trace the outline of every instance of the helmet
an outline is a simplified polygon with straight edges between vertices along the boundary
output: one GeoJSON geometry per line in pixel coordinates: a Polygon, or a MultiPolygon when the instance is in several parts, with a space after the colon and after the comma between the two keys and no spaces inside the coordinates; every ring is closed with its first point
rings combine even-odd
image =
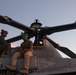
{"type": "Polygon", "coordinates": [[[28,34],[26,33],[21,32],[22,39],[23,38],[28,38],[28,34]]]}
{"type": "Polygon", "coordinates": [[[5,33],[8,34],[8,32],[7,31],[2,29],[1,32],[1,34],[5,33]]]}

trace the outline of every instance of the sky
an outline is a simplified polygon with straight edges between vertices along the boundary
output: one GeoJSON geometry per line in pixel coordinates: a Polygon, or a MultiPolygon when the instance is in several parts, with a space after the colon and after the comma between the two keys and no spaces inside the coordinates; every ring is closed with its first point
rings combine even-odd
{"type": "MultiPolygon", "coordinates": [[[[36,19],[40,20],[38,21],[41,22],[43,27],[48,26],[46,27],[51,27],[56,26],[63,25],[71,23],[74,23],[76,20],[76,0],[0,0],[0,15],[7,16],[13,19],[14,20],[19,22],[30,27],[31,23],[35,22],[35,18],[36,19]]],[[[76,52],[76,30],[74,30],[76,29],[72,30],[60,32],[55,33],[51,35],[48,35],[48,37],[49,37],[53,40],[60,45],[68,48],[74,52],[75,54],[76,52]]],[[[7,39],[17,36],[21,34],[22,30],[18,29],[8,25],[4,24],[1,24],[0,22],[0,30],[3,29],[7,30],[9,33],[7,37],[5,38],[7,39]]],[[[21,39],[20,41],[19,41],[12,43],[12,46],[15,47],[15,46],[19,46],[22,41],[21,39]]],[[[68,57],[64,55],[64,54],[62,55],[66,57],[68,57]]]]}

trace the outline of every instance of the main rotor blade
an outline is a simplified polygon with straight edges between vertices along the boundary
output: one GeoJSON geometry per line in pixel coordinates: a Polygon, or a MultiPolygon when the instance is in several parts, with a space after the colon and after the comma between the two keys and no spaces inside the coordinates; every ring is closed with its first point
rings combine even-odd
{"type": "Polygon", "coordinates": [[[10,25],[11,26],[15,27],[24,31],[25,31],[33,32],[33,28],[32,30],[31,28],[24,25],[14,20],[13,20],[10,18],[6,16],[1,16],[0,14],[0,22],[6,24],[10,25]]]}
{"type": "Polygon", "coordinates": [[[65,31],[67,30],[76,29],[76,23],[72,23],[70,24],[63,25],[61,26],[49,27],[42,28],[40,31],[40,35],[48,35],[56,32],[65,31]]]}
{"type": "Polygon", "coordinates": [[[5,41],[9,42],[7,43],[11,43],[17,41],[21,39],[21,35],[14,37],[5,41]]]}
{"type": "Polygon", "coordinates": [[[56,48],[67,55],[72,58],[76,58],[76,54],[72,52],[72,51],[65,47],[63,47],[56,43],[52,40],[50,38],[46,37],[47,40],[56,48]]]}

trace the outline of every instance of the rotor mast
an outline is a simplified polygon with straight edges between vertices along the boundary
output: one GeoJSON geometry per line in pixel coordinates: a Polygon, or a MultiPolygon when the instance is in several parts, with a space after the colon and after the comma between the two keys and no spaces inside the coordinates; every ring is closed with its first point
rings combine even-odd
{"type": "MultiPolygon", "coordinates": [[[[39,37],[39,32],[42,25],[42,24],[38,22],[40,20],[36,19],[35,18],[35,22],[31,24],[31,27],[35,29],[35,37],[34,44],[35,46],[39,46],[43,44],[41,44],[40,45],[40,41],[41,41],[39,37]]],[[[43,43],[43,41],[41,42],[43,43]]]]}

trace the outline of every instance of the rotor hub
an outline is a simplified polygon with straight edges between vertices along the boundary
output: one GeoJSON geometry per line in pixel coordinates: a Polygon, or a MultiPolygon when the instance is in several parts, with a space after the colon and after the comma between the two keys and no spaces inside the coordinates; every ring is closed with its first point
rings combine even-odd
{"type": "Polygon", "coordinates": [[[42,24],[38,22],[40,20],[36,19],[35,18],[35,22],[31,24],[31,27],[36,29],[40,29],[42,25],[42,24]]]}

